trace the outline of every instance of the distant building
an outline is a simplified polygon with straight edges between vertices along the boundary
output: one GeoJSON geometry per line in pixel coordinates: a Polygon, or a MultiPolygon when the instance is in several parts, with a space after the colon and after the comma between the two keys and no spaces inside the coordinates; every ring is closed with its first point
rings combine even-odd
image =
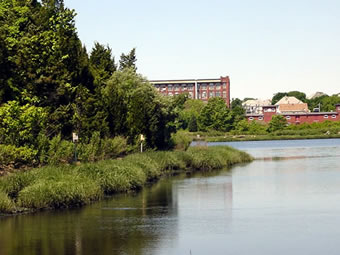
{"type": "Polygon", "coordinates": [[[335,105],[336,111],[334,112],[294,112],[288,113],[290,112],[285,112],[281,113],[277,111],[278,107],[277,105],[263,106],[263,114],[246,114],[246,118],[250,121],[256,120],[257,121],[262,121],[267,123],[271,120],[273,115],[280,115],[284,116],[287,120],[287,124],[298,124],[307,123],[322,122],[327,120],[332,121],[340,121],[340,104],[335,105]]]}
{"type": "Polygon", "coordinates": [[[277,106],[277,112],[280,113],[303,113],[310,112],[308,108],[308,107],[307,103],[304,103],[298,99],[294,97],[285,96],[274,105],[277,106]]]}
{"type": "Polygon", "coordinates": [[[189,97],[194,99],[198,99],[203,101],[207,101],[213,97],[221,97],[225,101],[227,106],[230,107],[230,82],[229,75],[225,77],[221,77],[218,79],[203,79],[171,80],[153,80],[149,81],[158,91],[164,95],[173,96],[179,94],[188,93],[189,97]]]}
{"type": "Polygon", "coordinates": [[[262,107],[271,104],[271,100],[267,99],[267,100],[254,99],[250,99],[242,103],[242,107],[244,108],[246,113],[249,114],[262,114],[263,112],[262,107]]]}
{"type": "Polygon", "coordinates": [[[328,95],[322,92],[316,92],[311,95],[306,98],[309,99],[314,99],[322,96],[326,96],[328,95]]]}

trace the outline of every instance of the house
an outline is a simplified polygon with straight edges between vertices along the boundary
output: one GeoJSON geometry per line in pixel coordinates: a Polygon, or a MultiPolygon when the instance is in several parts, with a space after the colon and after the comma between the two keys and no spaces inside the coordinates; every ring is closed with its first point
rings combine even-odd
{"type": "Polygon", "coordinates": [[[276,112],[281,113],[285,113],[289,114],[296,113],[305,113],[310,112],[308,108],[308,107],[307,103],[304,103],[298,99],[294,97],[285,96],[274,105],[278,107],[276,112]]]}
{"type": "Polygon", "coordinates": [[[251,100],[246,100],[246,101],[242,103],[242,107],[244,108],[246,113],[249,114],[262,114],[263,112],[262,107],[265,106],[269,105],[271,104],[271,100],[267,99],[268,100],[254,99],[249,99],[251,100]]]}

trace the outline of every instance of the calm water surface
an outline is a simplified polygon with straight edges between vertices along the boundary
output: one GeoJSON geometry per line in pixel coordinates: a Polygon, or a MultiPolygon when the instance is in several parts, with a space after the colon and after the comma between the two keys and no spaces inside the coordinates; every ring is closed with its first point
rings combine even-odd
{"type": "Polygon", "coordinates": [[[0,255],[21,254],[33,255],[48,254],[185,254],[271,254],[340,254],[340,139],[321,140],[241,142],[223,143],[246,151],[257,159],[249,164],[237,166],[230,170],[194,175],[189,177],[181,176],[159,182],[137,194],[116,196],[83,208],[65,211],[40,213],[0,218],[0,255]]]}

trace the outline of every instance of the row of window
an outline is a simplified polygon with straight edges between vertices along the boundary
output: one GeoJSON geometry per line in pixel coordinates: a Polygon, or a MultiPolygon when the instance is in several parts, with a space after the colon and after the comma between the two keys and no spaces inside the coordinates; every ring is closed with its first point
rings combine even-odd
{"type": "Polygon", "coordinates": [[[201,83],[203,84],[198,84],[198,86],[201,90],[205,90],[209,88],[209,89],[213,89],[220,90],[222,88],[226,88],[226,83],[209,83],[211,84],[201,83]]]}
{"type": "Polygon", "coordinates": [[[220,97],[222,96],[223,98],[227,98],[227,93],[225,91],[221,93],[222,92],[216,91],[217,92],[211,91],[210,90],[208,94],[206,91],[203,91],[200,96],[201,99],[207,99],[209,94],[209,98],[216,97],[220,97]]]}
{"type": "MultiPolygon", "coordinates": [[[[325,120],[326,119],[329,118],[329,115],[324,115],[325,120]]],[[[286,116],[286,119],[289,120],[292,118],[290,116],[286,116]]],[[[335,119],[336,117],[336,115],[331,115],[331,118],[335,119]]],[[[263,120],[263,117],[258,117],[258,120],[263,120]]],[[[254,118],[252,117],[247,118],[250,120],[254,120],[254,118]]]]}
{"type": "MultiPolygon", "coordinates": [[[[159,89],[164,89],[168,88],[169,92],[170,91],[174,90],[177,91],[181,88],[183,89],[181,90],[191,90],[194,88],[194,84],[163,84],[165,85],[160,84],[156,84],[155,87],[159,89]]],[[[209,83],[211,84],[201,83],[203,84],[198,84],[199,89],[203,90],[210,89],[214,89],[219,90],[222,88],[226,88],[226,83],[209,83]]]]}
{"type": "MultiPolygon", "coordinates": [[[[166,95],[171,96],[177,95],[180,93],[176,92],[174,93],[170,92],[166,95]]],[[[189,92],[188,94],[189,98],[193,98],[193,92],[189,92]]]]}

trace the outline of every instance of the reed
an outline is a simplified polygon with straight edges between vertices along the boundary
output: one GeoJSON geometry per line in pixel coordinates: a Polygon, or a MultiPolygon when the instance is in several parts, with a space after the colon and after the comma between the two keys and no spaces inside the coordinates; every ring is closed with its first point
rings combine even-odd
{"type": "Polygon", "coordinates": [[[0,213],[5,213],[31,209],[35,210],[42,209],[54,209],[81,206],[100,199],[105,194],[111,194],[141,189],[147,182],[154,181],[167,174],[177,171],[206,171],[228,167],[234,164],[244,162],[248,162],[252,160],[251,156],[245,153],[229,147],[215,146],[217,147],[191,147],[186,151],[158,151],[133,154],[129,155],[122,159],[111,160],[107,160],[83,164],[76,166],[72,165],[50,166],[34,169],[30,171],[12,174],[6,177],[0,178],[0,213]]]}

